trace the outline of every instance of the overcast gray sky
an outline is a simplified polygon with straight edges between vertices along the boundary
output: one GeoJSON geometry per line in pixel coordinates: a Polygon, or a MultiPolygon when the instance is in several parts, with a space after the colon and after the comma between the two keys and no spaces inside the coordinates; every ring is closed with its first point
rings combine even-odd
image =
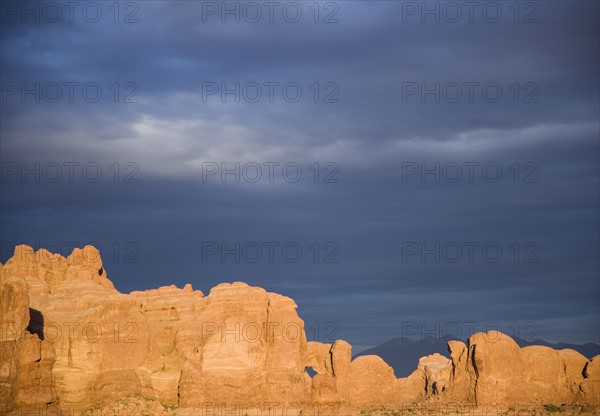
{"type": "Polygon", "coordinates": [[[493,329],[495,322],[507,333],[555,341],[600,342],[599,227],[599,4],[594,1],[478,2],[405,2],[401,1],[265,2],[140,1],[124,2],[10,2],[1,3],[1,219],[2,262],[8,258],[15,242],[69,252],[71,243],[100,245],[109,277],[121,292],[189,282],[206,293],[219,282],[239,280],[293,297],[313,339],[343,338],[355,345],[355,351],[414,331],[413,322],[430,331],[453,322],[461,328],[493,329]]]}

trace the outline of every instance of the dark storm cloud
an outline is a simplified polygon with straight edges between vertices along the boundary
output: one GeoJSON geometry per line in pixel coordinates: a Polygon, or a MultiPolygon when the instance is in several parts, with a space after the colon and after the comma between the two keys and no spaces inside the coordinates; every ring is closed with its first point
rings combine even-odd
{"type": "Polygon", "coordinates": [[[598,4],[594,2],[539,2],[538,23],[514,23],[507,7],[501,22],[421,23],[419,16],[402,21],[403,2],[339,2],[339,23],[315,24],[308,17],[299,23],[223,24],[217,18],[202,22],[202,2],[139,2],[138,24],[114,24],[109,17],[98,22],[22,23],[10,19],[2,24],[1,73],[3,83],[96,82],[102,87],[102,100],[93,104],[77,94],[72,104],[64,96],[57,104],[10,95],[2,104],[2,167],[68,162],[97,163],[104,173],[98,183],[83,180],[79,171],[71,184],[65,170],[57,183],[2,171],[2,241],[68,247],[70,242],[96,242],[102,246],[108,274],[122,291],[190,282],[205,292],[221,281],[242,280],[294,298],[307,325],[336,322],[340,336],[361,347],[399,336],[405,322],[468,322],[537,323],[541,338],[566,341],[599,341],[598,226],[598,4]],[[276,94],[275,102],[221,102],[218,95],[202,100],[202,87],[203,83],[294,82],[302,85],[303,99],[293,104],[276,94]],[[271,162],[301,164],[304,173],[299,183],[288,183],[279,172],[273,182],[221,181],[219,174],[203,179],[203,162],[239,164],[271,162]],[[296,242],[303,250],[299,262],[286,261],[279,251],[274,261],[220,260],[220,253],[204,259],[206,244],[252,244],[296,242]],[[478,253],[472,261],[435,261],[435,255],[403,255],[407,243],[428,246],[467,242],[499,244],[503,251],[499,262],[491,262],[478,253]],[[471,103],[465,95],[456,103],[416,95],[402,96],[408,82],[420,86],[424,81],[430,88],[436,83],[498,83],[503,97],[493,103],[478,90],[471,103]],[[463,176],[456,182],[408,173],[406,169],[436,166],[461,166],[463,176]],[[322,101],[325,82],[336,83],[338,103],[314,103],[310,86],[319,81],[322,101]],[[125,82],[135,82],[137,103],[113,103],[115,81],[123,100],[125,82]],[[481,174],[486,162],[502,167],[502,177],[496,182],[481,174]],[[336,163],[338,183],[323,183],[326,162],[336,163]],[[136,163],[135,183],[124,183],[126,162],[136,163]],[[463,163],[479,163],[472,182],[463,163]],[[320,162],[320,183],[314,183],[312,163],[320,162]],[[118,184],[114,179],[114,162],[119,162],[118,184]],[[522,102],[530,92],[538,102],[522,102]],[[329,253],[337,263],[323,263],[329,253]],[[314,261],[316,242],[320,261],[314,261]],[[523,262],[528,254],[536,263],[523,262]]]}

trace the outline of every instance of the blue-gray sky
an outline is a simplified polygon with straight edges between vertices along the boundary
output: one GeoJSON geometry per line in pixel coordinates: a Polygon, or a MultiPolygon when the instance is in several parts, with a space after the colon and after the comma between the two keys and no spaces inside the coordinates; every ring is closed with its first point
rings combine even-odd
{"type": "Polygon", "coordinates": [[[14,242],[59,249],[67,255],[71,244],[99,243],[108,274],[121,292],[189,282],[206,292],[219,282],[241,280],[294,298],[314,338],[326,338],[335,322],[335,337],[349,340],[358,350],[404,334],[415,323],[429,329],[455,322],[466,331],[472,322],[533,336],[553,341],[600,342],[599,227],[599,4],[594,1],[483,2],[404,2],[400,1],[272,2],[137,1],[133,2],[5,2],[1,11],[1,234],[3,262],[14,242]],[[235,171],[239,162],[239,184],[233,172],[221,177],[223,167],[235,171]],[[254,181],[259,166],[263,175],[254,181]]]}

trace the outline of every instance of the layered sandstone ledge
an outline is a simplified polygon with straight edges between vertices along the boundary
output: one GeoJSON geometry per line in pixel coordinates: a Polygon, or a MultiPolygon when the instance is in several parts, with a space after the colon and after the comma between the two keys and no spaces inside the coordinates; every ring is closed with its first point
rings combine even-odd
{"type": "Polygon", "coordinates": [[[417,369],[408,377],[396,379],[392,369],[378,356],[363,356],[352,360],[351,345],[341,339],[332,344],[308,342],[293,299],[239,282],[215,286],[207,296],[188,284],[182,289],[172,286],[126,294],[118,292],[106,275],[98,251],[92,246],[74,250],[68,258],[22,245],[16,247],[14,256],[0,267],[0,414],[67,414],[172,415],[349,415],[360,409],[405,409],[409,414],[421,413],[413,406],[454,406],[465,409],[488,409],[491,413],[523,407],[572,405],[600,409],[600,355],[589,360],[574,350],[556,350],[540,346],[520,348],[511,338],[499,332],[477,333],[466,342],[449,341],[450,360],[438,354],[420,358],[417,369]],[[304,370],[311,366],[317,373],[313,378],[304,370]]]}

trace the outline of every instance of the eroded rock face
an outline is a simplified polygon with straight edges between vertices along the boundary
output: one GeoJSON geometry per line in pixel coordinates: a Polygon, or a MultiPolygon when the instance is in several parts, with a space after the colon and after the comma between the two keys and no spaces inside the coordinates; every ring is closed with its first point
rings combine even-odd
{"type": "Polygon", "coordinates": [[[396,407],[402,404],[400,388],[392,368],[379,357],[374,355],[367,355],[358,357],[350,363],[349,379],[350,401],[351,406],[359,408],[384,406],[385,407],[396,407]]]}
{"type": "Polygon", "coordinates": [[[352,360],[352,347],[347,342],[339,340],[332,344],[308,342],[293,299],[239,282],[219,284],[206,296],[188,284],[183,289],[172,286],[126,294],[119,293],[108,278],[97,250],[90,246],[75,250],[68,258],[42,250],[35,252],[28,246],[18,246],[13,257],[4,265],[0,265],[0,400],[2,412],[16,414],[30,407],[59,410],[109,409],[120,414],[196,414],[257,409],[266,415],[271,407],[291,415],[303,409],[309,414],[344,414],[350,408],[398,407],[407,402],[442,400],[476,403],[512,403],[516,401],[575,402],[597,403],[600,390],[599,356],[589,361],[573,350],[557,351],[543,347],[519,348],[512,339],[500,333],[474,334],[467,344],[457,341],[449,342],[450,360],[438,354],[421,358],[413,375],[396,380],[392,369],[378,356],[365,356],[352,360]],[[304,370],[309,366],[317,373],[313,378],[304,370]]]}
{"type": "Polygon", "coordinates": [[[209,296],[199,301],[194,321],[183,323],[186,334],[195,334],[192,353],[188,355],[182,371],[179,391],[182,406],[197,407],[207,402],[244,402],[281,400],[285,402],[308,399],[309,388],[305,375],[306,340],[303,323],[295,313],[296,305],[291,299],[238,282],[231,284],[221,284],[211,290],[209,296]]]}
{"type": "Polygon", "coordinates": [[[27,285],[19,278],[5,278],[4,266],[0,271],[0,400],[1,406],[0,410],[7,411],[14,409],[17,404],[34,405],[40,402],[45,403],[50,403],[56,400],[51,371],[55,360],[53,345],[47,341],[41,340],[39,336],[28,331],[31,317],[27,285]]]}
{"type": "Polygon", "coordinates": [[[417,369],[408,377],[398,379],[400,394],[404,402],[410,402],[416,399],[421,400],[427,398],[438,398],[445,394],[450,385],[451,378],[452,364],[451,360],[439,354],[436,353],[431,355],[420,358],[418,364],[417,369]]]}
{"type": "Polygon", "coordinates": [[[580,387],[582,398],[585,402],[590,403],[600,404],[600,355],[597,355],[587,362],[583,372],[584,380],[580,387]]]}
{"type": "Polygon", "coordinates": [[[452,365],[450,377],[449,387],[445,394],[450,399],[456,402],[475,402],[474,392],[477,376],[472,365],[469,361],[469,350],[466,344],[460,341],[448,341],[448,347],[451,357],[452,365]]]}
{"type": "Polygon", "coordinates": [[[532,346],[520,348],[511,337],[496,331],[490,331],[486,333],[478,333],[471,336],[467,345],[461,342],[453,341],[448,344],[452,359],[452,368],[447,396],[453,400],[475,402],[480,405],[497,404],[565,403],[566,404],[579,402],[598,403],[598,395],[594,397],[598,376],[593,374],[596,364],[594,359],[589,361],[581,354],[573,350],[556,350],[542,346],[532,346]],[[592,369],[588,375],[585,371],[586,367],[592,369]]]}
{"type": "Polygon", "coordinates": [[[419,361],[418,369],[423,371],[425,382],[425,396],[439,396],[445,393],[446,389],[449,388],[451,368],[451,360],[437,353],[422,358],[419,361]]]}
{"type": "MultiPolygon", "coordinates": [[[[182,289],[172,286],[124,295],[118,292],[107,277],[97,250],[90,246],[76,250],[67,258],[41,250],[35,253],[29,246],[18,246],[13,257],[1,269],[2,324],[11,331],[3,330],[0,393],[5,410],[37,404],[56,403],[71,408],[102,407],[126,398],[136,397],[168,407],[200,408],[215,403],[309,403],[312,380],[305,371],[307,363],[307,345],[303,322],[297,315],[295,302],[289,298],[238,282],[215,286],[206,297],[188,284],[182,289]]],[[[335,356],[344,356],[342,349],[335,356]]]]}

